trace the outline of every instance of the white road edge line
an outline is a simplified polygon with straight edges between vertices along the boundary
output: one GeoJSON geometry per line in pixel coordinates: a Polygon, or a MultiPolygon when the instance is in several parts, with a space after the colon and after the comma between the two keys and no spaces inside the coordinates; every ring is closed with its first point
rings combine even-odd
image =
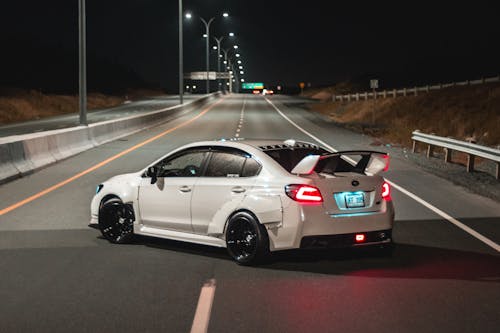
{"type": "MultiPolygon", "coordinates": [[[[467,226],[443,211],[432,205],[428,202],[419,197],[411,192],[396,184],[387,179],[386,179],[391,186],[413,199],[419,203],[445,219],[469,234],[495,250],[500,253],[500,246],[496,243],[467,226]]],[[[336,152],[337,150],[299,126],[288,117],[268,99],[266,97],[266,100],[278,113],[290,123],[302,132],[332,151],[336,152]]]]}
{"type": "Polygon", "coordinates": [[[193,322],[190,333],[207,333],[213,301],[215,293],[216,285],[216,279],[209,279],[203,286],[201,290],[200,295],[193,322]]]}

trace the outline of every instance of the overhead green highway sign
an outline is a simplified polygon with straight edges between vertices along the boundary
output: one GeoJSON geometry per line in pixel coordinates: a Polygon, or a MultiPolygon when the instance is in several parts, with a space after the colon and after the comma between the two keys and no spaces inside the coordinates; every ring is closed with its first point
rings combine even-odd
{"type": "Polygon", "coordinates": [[[242,89],[246,89],[250,90],[257,89],[264,89],[264,84],[262,83],[243,83],[242,85],[242,89]]]}

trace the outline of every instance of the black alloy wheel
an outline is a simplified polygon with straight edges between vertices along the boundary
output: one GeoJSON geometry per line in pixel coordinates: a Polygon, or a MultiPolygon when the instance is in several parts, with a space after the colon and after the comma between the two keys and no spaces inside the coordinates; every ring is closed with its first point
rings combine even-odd
{"type": "Polygon", "coordinates": [[[99,211],[99,228],[103,236],[110,242],[120,244],[129,243],[133,237],[133,223],[135,219],[133,208],[131,204],[124,204],[119,198],[112,198],[102,202],[99,211]]]}
{"type": "Polygon", "coordinates": [[[229,219],[226,231],[226,241],[227,249],[230,255],[238,264],[245,265],[255,264],[262,261],[268,255],[269,249],[269,241],[266,229],[250,214],[246,212],[238,212],[229,219]]]}

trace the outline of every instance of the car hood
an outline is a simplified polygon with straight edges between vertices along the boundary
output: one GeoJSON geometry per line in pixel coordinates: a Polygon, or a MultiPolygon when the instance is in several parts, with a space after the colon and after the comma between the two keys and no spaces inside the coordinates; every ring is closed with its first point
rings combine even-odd
{"type": "Polygon", "coordinates": [[[139,182],[141,178],[140,173],[129,173],[127,174],[123,174],[115,176],[107,180],[106,183],[135,183],[139,182]]]}

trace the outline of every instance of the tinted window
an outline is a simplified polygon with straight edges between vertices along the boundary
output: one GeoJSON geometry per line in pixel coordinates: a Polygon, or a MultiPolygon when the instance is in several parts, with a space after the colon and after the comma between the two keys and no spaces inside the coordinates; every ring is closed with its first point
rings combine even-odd
{"type": "Polygon", "coordinates": [[[192,152],[176,156],[162,161],[157,165],[159,170],[159,177],[195,177],[199,176],[201,171],[201,167],[207,153],[208,152],[192,152]]]}
{"type": "Polygon", "coordinates": [[[240,155],[223,152],[214,152],[210,160],[206,171],[205,176],[210,177],[240,177],[242,173],[243,166],[245,162],[246,158],[244,156],[240,155]]]}
{"type": "Polygon", "coordinates": [[[265,153],[271,157],[281,165],[285,169],[289,172],[305,157],[309,155],[320,155],[328,152],[323,149],[299,148],[291,149],[285,149],[273,150],[265,151],[265,153]]]}
{"type": "Polygon", "coordinates": [[[260,171],[261,167],[259,163],[255,160],[252,158],[247,158],[243,168],[242,177],[250,177],[258,175],[260,171]]]}

